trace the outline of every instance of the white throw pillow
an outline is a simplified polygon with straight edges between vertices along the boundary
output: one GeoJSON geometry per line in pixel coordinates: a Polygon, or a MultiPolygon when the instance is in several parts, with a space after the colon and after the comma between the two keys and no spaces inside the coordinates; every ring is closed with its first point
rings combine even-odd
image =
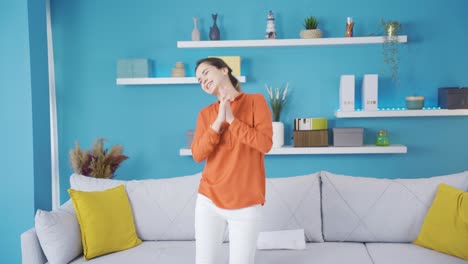
{"type": "Polygon", "coordinates": [[[262,214],[261,218],[260,231],[278,231],[296,229],[303,229],[305,233],[305,239],[309,242],[323,242],[321,212],[320,189],[320,172],[307,175],[278,178],[267,178],[266,185],[266,200],[261,212],[262,214]]]}
{"type": "Polygon", "coordinates": [[[79,224],[71,200],[70,200],[55,211],[49,211],[37,210],[35,217],[35,228],[40,243],[49,264],[60,264],[67,263],[81,255],[83,251],[79,224]]]}
{"type": "Polygon", "coordinates": [[[468,172],[428,178],[408,179],[387,179],[338,175],[324,171],[321,175],[322,187],[323,232],[325,241],[387,242],[411,242],[416,239],[428,210],[432,203],[439,183],[444,183],[464,190],[468,189],[468,172]]]}
{"type": "Polygon", "coordinates": [[[303,229],[298,229],[294,230],[290,230],[267,232],[260,232],[258,237],[257,244],[257,249],[263,250],[274,249],[291,249],[300,250],[305,249],[305,237],[303,229]]]}
{"type": "Polygon", "coordinates": [[[143,240],[195,240],[194,219],[195,206],[199,183],[201,178],[201,173],[196,174],[171,178],[136,180],[125,181],[109,179],[101,179],[74,174],[70,178],[71,188],[82,191],[100,191],[115,187],[124,183],[131,204],[134,217],[135,225],[138,237],[143,240]]]}

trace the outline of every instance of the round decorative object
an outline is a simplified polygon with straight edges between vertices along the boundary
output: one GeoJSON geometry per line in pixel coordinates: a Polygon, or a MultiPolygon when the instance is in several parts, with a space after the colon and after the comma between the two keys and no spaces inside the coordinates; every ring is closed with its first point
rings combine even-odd
{"type": "Polygon", "coordinates": [[[172,77],[185,77],[186,75],[185,71],[184,64],[183,62],[176,62],[175,67],[172,69],[171,74],[172,77]]]}
{"type": "Polygon", "coordinates": [[[415,110],[422,109],[424,105],[424,96],[410,96],[406,97],[406,108],[410,110],[415,110]]]}
{"type": "Polygon", "coordinates": [[[319,29],[312,29],[308,30],[302,30],[301,29],[300,36],[302,39],[315,38],[321,38],[322,36],[322,31],[319,29]]]}
{"type": "Polygon", "coordinates": [[[272,122],[273,130],[273,134],[272,139],[273,143],[272,147],[275,148],[279,148],[283,146],[284,144],[284,124],[281,122],[272,122]]]}
{"type": "Polygon", "coordinates": [[[375,145],[378,146],[389,146],[390,144],[390,140],[389,138],[386,130],[379,130],[377,134],[375,145]]]}

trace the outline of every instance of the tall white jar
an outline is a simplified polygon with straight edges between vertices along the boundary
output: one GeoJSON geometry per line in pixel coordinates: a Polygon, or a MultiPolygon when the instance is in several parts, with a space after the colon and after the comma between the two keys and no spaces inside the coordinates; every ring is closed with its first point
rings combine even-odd
{"type": "Polygon", "coordinates": [[[283,146],[284,144],[284,124],[281,122],[272,122],[273,130],[273,135],[272,139],[273,143],[273,148],[279,148],[283,146]]]}

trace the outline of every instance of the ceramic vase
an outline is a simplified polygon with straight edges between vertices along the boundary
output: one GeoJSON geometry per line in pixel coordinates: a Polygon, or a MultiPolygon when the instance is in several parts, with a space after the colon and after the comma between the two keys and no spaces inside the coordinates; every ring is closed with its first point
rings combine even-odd
{"type": "Polygon", "coordinates": [[[272,139],[273,143],[272,147],[275,148],[279,148],[283,146],[284,144],[284,124],[281,122],[272,122],[273,130],[273,135],[272,139]]]}
{"type": "Polygon", "coordinates": [[[406,99],[406,108],[410,110],[415,110],[422,109],[424,106],[424,101],[425,97],[423,96],[407,96],[406,99]]]}
{"type": "Polygon", "coordinates": [[[320,29],[312,29],[308,30],[301,30],[300,32],[300,36],[302,39],[315,38],[320,38],[322,37],[322,33],[320,29]]]}
{"type": "Polygon", "coordinates": [[[172,69],[171,74],[172,77],[185,77],[186,73],[185,72],[185,67],[183,62],[176,62],[175,67],[172,69]]]}
{"type": "Polygon", "coordinates": [[[193,19],[194,27],[192,31],[191,36],[192,41],[200,41],[200,31],[199,31],[197,23],[198,20],[195,16],[193,19]]]}
{"type": "Polygon", "coordinates": [[[218,27],[216,23],[217,21],[217,14],[212,14],[213,22],[213,26],[211,27],[210,28],[209,36],[210,40],[220,40],[220,32],[218,27]]]}

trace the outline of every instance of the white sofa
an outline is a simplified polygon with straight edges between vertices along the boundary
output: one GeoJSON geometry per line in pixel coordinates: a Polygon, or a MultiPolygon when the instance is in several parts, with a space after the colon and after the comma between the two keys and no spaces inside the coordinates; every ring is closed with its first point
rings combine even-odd
{"type": "MultiPolygon", "coordinates": [[[[464,190],[468,190],[468,172],[420,179],[383,179],[338,175],[323,171],[307,175],[281,178],[268,178],[266,201],[263,211],[261,232],[269,232],[283,230],[304,229],[305,249],[299,250],[274,249],[270,250],[258,250],[256,256],[256,264],[282,264],[286,263],[301,264],[419,264],[468,264],[467,261],[415,245],[411,243],[417,236],[426,214],[435,195],[438,184],[442,182],[464,190]]],[[[133,211],[137,235],[144,241],[141,245],[124,251],[112,253],[86,261],[81,254],[69,263],[87,263],[92,264],[109,263],[116,264],[125,263],[152,264],[156,263],[179,264],[195,263],[194,220],[194,208],[200,174],[174,178],[124,181],[97,179],[73,174],[70,178],[71,188],[84,191],[98,191],[125,184],[133,211]]],[[[55,243],[61,239],[67,242],[54,249],[42,239],[40,243],[34,227],[21,235],[23,264],[43,264],[47,262],[43,249],[47,248],[51,251],[79,252],[81,245],[78,222],[69,216],[71,222],[63,227],[67,230],[65,238],[55,238],[55,243]]],[[[223,250],[219,264],[228,263],[228,242],[223,244],[223,250]]],[[[69,201],[60,208],[73,216],[73,207],[69,201]]],[[[46,229],[41,225],[41,235],[46,229]]],[[[277,244],[289,242],[278,240],[277,244]]]]}

